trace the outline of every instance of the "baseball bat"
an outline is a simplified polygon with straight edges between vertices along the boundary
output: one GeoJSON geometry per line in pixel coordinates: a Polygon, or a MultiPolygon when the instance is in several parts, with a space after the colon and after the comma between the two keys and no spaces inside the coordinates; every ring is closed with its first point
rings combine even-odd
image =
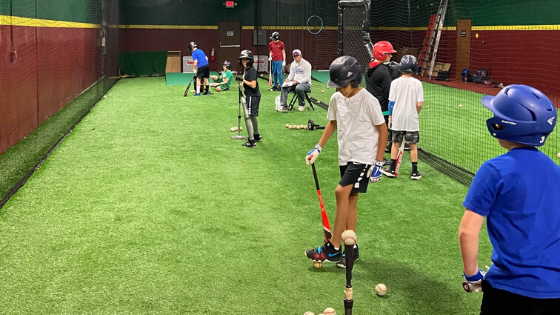
{"type": "Polygon", "coordinates": [[[403,139],[400,145],[398,153],[397,158],[395,169],[395,177],[399,176],[398,175],[402,160],[402,157],[404,153],[405,143],[406,142],[403,135],[403,139]]]}
{"type": "Polygon", "coordinates": [[[352,282],[352,273],[354,262],[354,244],[350,245],[345,245],[346,267],[346,283],[344,303],[345,311],[345,315],[352,315],[353,301],[353,290],[351,280],[352,282]]]}
{"type": "Polygon", "coordinates": [[[183,95],[185,98],[188,94],[188,92],[193,81],[195,77],[194,74],[190,81],[183,95]]]}
{"type": "Polygon", "coordinates": [[[325,242],[331,241],[330,240],[332,236],[332,235],[328,218],[324,205],[319,185],[315,164],[313,162],[312,166],[313,174],[316,187],[320,204],[321,209],[321,213],[325,242]]]}
{"type": "Polygon", "coordinates": [[[272,86],[272,69],[271,71],[272,65],[272,61],[269,61],[269,86],[272,86]]]}

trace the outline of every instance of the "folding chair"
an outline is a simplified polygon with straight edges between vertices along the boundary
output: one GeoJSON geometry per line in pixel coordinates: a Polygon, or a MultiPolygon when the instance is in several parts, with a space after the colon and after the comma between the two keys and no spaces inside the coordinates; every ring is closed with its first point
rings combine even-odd
{"type": "MultiPolygon", "coordinates": [[[[295,90],[294,90],[289,93],[293,93],[292,97],[287,107],[288,110],[292,110],[295,104],[298,103],[298,99],[295,90]]],[[[305,98],[309,104],[312,110],[314,110],[314,107],[308,95],[311,91],[307,92],[308,91],[304,91],[305,98]]]]}

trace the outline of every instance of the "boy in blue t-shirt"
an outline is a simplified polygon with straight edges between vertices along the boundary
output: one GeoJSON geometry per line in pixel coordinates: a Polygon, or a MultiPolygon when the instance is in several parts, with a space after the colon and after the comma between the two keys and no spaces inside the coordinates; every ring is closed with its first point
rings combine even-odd
{"type": "Polygon", "coordinates": [[[560,314],[560,201],[560,167],[535,147],[544,145],[546,139],[555,127],[557,114],[554,104],[541,91],[525,85],[510,85],[501,90],[497,96],[484,96],[482,104],[493,112],[494,116],[486,121],[488,130],[508,152],[485,162],[476,174],[463,204],[466,208],[459,229],[459,239],[464,270],[464,289],[469,292],[482,290],[484,294],[481,307],[481,314],[560,314]],[[486,216],[489,237],[493,246],[492,265],[486,273],[479,269],[477,261],[479,233],[484,221],[486,216]]]}
{"type": "Polygon", "coordinates": [[[192,54],[194,65],[194,71],[196,75],[196,94],[193,96],[200,96],[200,92],[201,80],[204,79],[205,91],[204,95],[210,95],[209,88],[209,66],[208,59],[205,53],[201,50],[197,48],[197,44],[195,42],[191,42],[187,45],[189,50],[192,54]]]}

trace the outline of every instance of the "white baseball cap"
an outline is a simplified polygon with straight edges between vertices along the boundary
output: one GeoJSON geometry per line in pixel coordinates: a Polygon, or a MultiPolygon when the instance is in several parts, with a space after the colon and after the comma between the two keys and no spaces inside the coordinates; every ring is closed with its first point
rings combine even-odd
{"type": "Polygon", "coordinates": [[[298,49],[294,49],[292,55],[295,56],[301,56],[302,54],[300,50],[298,49]]]}

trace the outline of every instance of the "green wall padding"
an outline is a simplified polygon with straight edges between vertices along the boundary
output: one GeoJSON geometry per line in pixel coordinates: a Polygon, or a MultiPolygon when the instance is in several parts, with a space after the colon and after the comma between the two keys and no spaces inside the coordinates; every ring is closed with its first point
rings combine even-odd
{"type": "Polygon", "coordinates": [[[145,76],[150,76],[156,74],[165,75],[165,71],[167,58],[167,51],[154,51],[150,52],[121,52],[119,55],[119,67],[122,75],[145,76]]]}

